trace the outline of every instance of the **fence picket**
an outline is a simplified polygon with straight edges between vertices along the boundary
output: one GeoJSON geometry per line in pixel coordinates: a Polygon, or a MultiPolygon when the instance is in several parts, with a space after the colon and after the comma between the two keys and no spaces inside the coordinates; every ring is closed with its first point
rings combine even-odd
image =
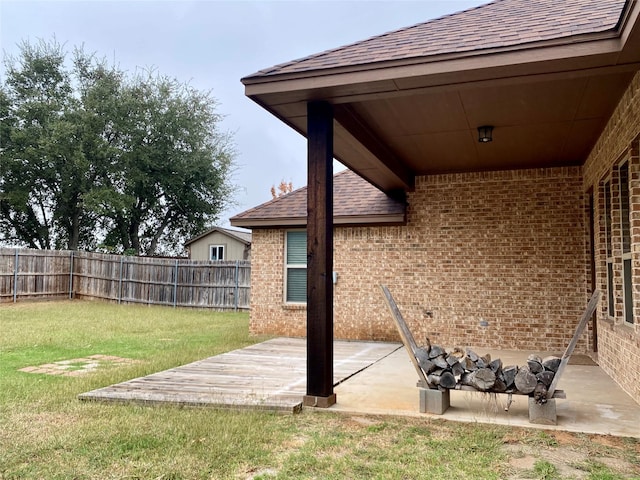
{"type": "Polygon", "coordinates": [[[223,310],[248,310],[250,301],[250,262],[244,261],[211,262],[147,257],[126,257],[101,253],[0,248],[0,303],[19,299],[44,297],[93,298],[109,300],[121,303],[138,303],[223,310]]]}

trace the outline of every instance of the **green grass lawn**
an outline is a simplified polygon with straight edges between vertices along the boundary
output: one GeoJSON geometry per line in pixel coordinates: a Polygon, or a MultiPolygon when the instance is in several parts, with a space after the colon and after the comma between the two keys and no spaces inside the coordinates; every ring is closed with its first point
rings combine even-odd
{"type": "Polygon", "coordinates": [[[640,478],[640,440],[548,433],[543,431],[447,422],[427,417],[408,418],[343,415],[305,410],[301,415],[283,415],[261,412],[220,410],[205,408],[149,407],[79,402],[77,394],[249,345],[261,340],[248,335],[248,314],[230,313],[75,301],[0,305],[0,479],[358,479],[517,479],[585,478],[594,480],[640,478]],[[77,377],[19,372],[21,368],[96,354],[110,355],[133,359],[135,363],[114,365],[77,377]]]}

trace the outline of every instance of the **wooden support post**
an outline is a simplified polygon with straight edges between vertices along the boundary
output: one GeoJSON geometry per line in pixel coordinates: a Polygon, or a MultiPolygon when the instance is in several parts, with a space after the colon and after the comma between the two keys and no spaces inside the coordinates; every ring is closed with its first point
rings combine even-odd
{"type": "Polygon", "coordinates": [[[332,280],[333,258],[333,177],[332,173],[333,151],[333,115],[332,106],[326,102],[309,102],[307,106],[308,168],[307,213],[307,393],[303,400],[305,406],[328,407],[336,403],[336,396],[333,390],[333,285],[332,280]]]}

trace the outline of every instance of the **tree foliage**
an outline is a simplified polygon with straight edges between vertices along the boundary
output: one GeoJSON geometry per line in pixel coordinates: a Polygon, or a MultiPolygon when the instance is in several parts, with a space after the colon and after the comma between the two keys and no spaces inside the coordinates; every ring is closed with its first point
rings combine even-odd
{"type": "Polygon", "coordinates": [[[216,112],[217,105],[211,94],[152,71],[139,71],[132,75],[76,48],[70,58],[57,42],[22,43],[19,58],[5,57],[5,77],[0,88],[0,239],[34,248],[96,249],[100,246],[111,251],[127,251],[149,255],[179,252],[185,238],[193,236],[217,220],[221,212],[231,203],[234,190],[231,180],[234,164],[233,137],[220,129],[222,116],[216,112]]]}
{"type": "Polygon", "coordinates": [[[286,182],[283,178],[277,188],[277,192],[275,186],[272,186],[270,190],[273,200],[293,191],[293,182],[286,182]]]}

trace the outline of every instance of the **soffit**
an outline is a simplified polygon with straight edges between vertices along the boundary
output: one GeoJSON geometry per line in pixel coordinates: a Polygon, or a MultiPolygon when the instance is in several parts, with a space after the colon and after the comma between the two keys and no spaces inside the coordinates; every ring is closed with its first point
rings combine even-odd
{"type": "MultiPolygon", "coordinates": [[[[482,50],[444,51],[427,57],[388,58],[372,63],[336,63],[335,67],[317,66],[318,58],[310,57],[311,68],[300,68],[305,62],[295,62],[243,79],[247,95],[302,134],[306,134],[306,105],[308,101],[324,100],[334,104],[334,154],[340,161],[384,191],[411,189],[415,175],[468,171],[577,165],[583,163],[633,76],[640,68],[640,42],[637,25],[638,3],[627,2],[625,14],[612,31],[610,15],[603,30],[582,31],[576,36],[567,35],[492,47],[485,43],[482,50]],[[483,144],[477,142],[477,126],[494,125],[494,142],[483,144]]],[[[608,0],[605,5],[619,14],[624,2],[608,0]]],[[[488,6],[506,7],[510,0],[503,0],[488,6]]]]}

